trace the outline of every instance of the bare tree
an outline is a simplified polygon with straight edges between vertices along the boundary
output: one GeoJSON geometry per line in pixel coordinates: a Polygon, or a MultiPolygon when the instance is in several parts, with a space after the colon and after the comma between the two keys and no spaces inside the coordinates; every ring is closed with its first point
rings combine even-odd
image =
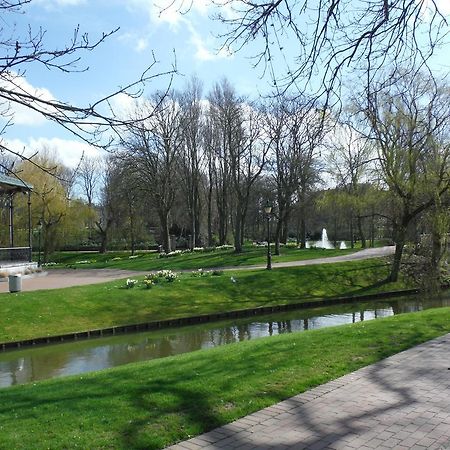
{"type": "MultiPolygon", "coordinates": [[[[266,109],[265,119],[266,123],[266,133],[270,142],[271,152],[271,162],[269,166],[276,189],[276,201],[278,209],[275,236],[275,253],[279,254],[280,242],[286,242],[288,225],[294,203],[298,200],[297,195],[304,196],[317,179],[317,173],[315,169],[319,141],[323,131],[322,120],[323,111],[319,110],[312,112],[306,102],[285,96],[273,99],[266,109]]],[[[305,231],[301,240],[305,240],[305,231]]],[[[301,198],[304,203],[305,198],[301,198]]]]}
{"type": "MultiPolygon", "coordinates": [[[[0,151],[10,153],[22,159],[34,160],[9,148],[4,138],[9,128],[14,125],[14,108],[19,105],[28,109],[59,125],[72,134],[84,141],[105,148],[117,141],[124,129],[129,123],[128,119],[119,116],[111,107],[111,100],[122,94],[137,98],[149,82],[158,77],[175,73],[176,69],[173,67],[164,73],[153,73],[157,63],[155,58],[138,79],[123,86],[106,96],[98,99],[90,105],[81,106],[68,103],[61,99],[55,99],[38,92],[26,83],[26,71],[29,67],[40,66],[52,71],[65,73],[85,71],[89,68],[81,66],[81,56],[83,52],[92,52],[119,29],[102,34],[92,41],[88,34],[82,32],[78,26],[65,44],[58,48],[48,48],[45,41],[45,29],[33,30],[30,26],[23,36],[19,34],[16,28],[8,29],[7,22],[3,21],[0,31],[0,110],[5,122],[0,130],[0,151]]],[[[26,13],[25,6],[33,0],[0,0],[0,15],[26,13]]]]}
{"type": "Polygon", "coordinates": [[[365,214],[366,202],[364,195],[365,187],[362,183],[367,182],[369,164],[374,161],[373,156],[374,151],[373,144],[357,131],[351,123],[344,123],[342,124],[337,124],[333,132],[329,137],[329,151],[328,158],[329,172],[339,188],[345,192],[347,199],[346,206],[349,210],[350,214],[350,233],[351,245],[352,249],[354,245],[353,230],[353,218],[356,218],[358,232],[362,248],[366,248],[366,240],[363,226],[363,222],[365,214]]]}
{"type": "Polygon", "coordinates": [[[114,226],[120,219],[123,214],[123,205],[119,202],[121,178],[120,176],[121,170],[120,168],[121,164],[120,160],[117,160],[114,155],[107,155],[103,161],[101,171],[101,186],[98,207],[98,218],[95,222],[96,230],[100,239],[100,244],[99,253],[106,253],[110,243],[111,233],[114,226]]]}
{"type": "Polygon", "coordinates": [[[243,105],[241,129],[237,130],[239,137],[234,146],[230,146],[230,167],[232,187],[235,199],[234,200],[234,246],[237,253],[242,252],[244,240],[245,225],[251,191],[253,186],[260,176],[266,165],[269,146],[263,139],[262,114],[252,105],[243,105]]]}
{"type": "Polygon", "coordinates": [[[78,183],[81,188],[82,192],[86,199],[88,206],[92,207],[94,203],[94,200],[98,193],[99,183],[99,176],[101,169],[102,163],[101,159],[97,158],[91,158],[84,155],[78,168],[77,173],[78,183]]]}
{"type": "Polygon", "coordinates": [[[242,120],[240,101],[235,90],[227,80],[223,79],[220,83],[216,83],[208,97],[209,102],[208,123],[209,128],[208,132],[210,181],[214,187],[215,196],[218,219],[218,230],[219,244],[222,245],[226,243],[230,223],[231,205],[231,182],[230,153],[239,143],[242,120]]]}
{"type": "Polygon", "coordinates": [[[196,78],[192,78],[180,96],[180,103],[182,114],[181,125],[183,129],[183,145],[181,151],[181,178],[185,188],[184,191],[190,219],[191,237],[190,246],[192,249],[198,245],[200,238],[200,225],[202,172],[205,159],[202,140],[202,133],[204,129],[204,113],[201,101],[202,87],[200,80],[196,78]]]}
{"type": "Polygon", "coordinates": [[[339,93],[343,82],[354,76],[363,77],[368,85],[376,78],[380,70],[390,65],[406,65],[413,68],[426,64],[437,47],[446,41],[449,29],[447,20],[435,0],[337,0],[329,1],[297,0],[276,0],[269,2],[255,2],[251,0],[228,0],[217,3],[218,13],[216,17],[227,26],[227,31],[223,36],[223,45],[235,51],[256,42],[255,65],[262,64],[264,72],[269,71],[275,85],[282,91],[291,87],[304,92],[306,88],[315,90],[316,95],[326,95],[325,105],[341,99],[339,93]],[[286,48],[292,48],[292,42],[296,42],[297,54],[290,60],[286,48]],[[225,6],[232,9],[231,14],[220,11],[225,6]],[[283,63],[286,68],[284,74],[278,71],[283,63]]]}
{"type": "Polygon", "coordinates": [[[128,128],[128,132],[123,141],[126,150],[123,155],[123,161],[138,180],[139,186],[148,196],[151,203],[155,208],[159,216],[163,245],[165,252],[171,252],[171,247],[169,230],[170,222],[170,213],[174,203],[177,186],[178,175],[177,166],[183,142],[182,136],[181,109],[174,93],[157,92],[153,95],[150,100],[139,104],[135,113],[137,121],[131,122],[128,128]],[[140,119],[146,117],[145,122],[140,119]]]}

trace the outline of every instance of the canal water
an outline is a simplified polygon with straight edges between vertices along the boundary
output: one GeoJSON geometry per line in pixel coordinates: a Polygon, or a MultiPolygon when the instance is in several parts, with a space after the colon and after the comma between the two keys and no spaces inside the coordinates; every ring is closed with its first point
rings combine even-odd
{"type": "Polygon", "coordinates": [[[9,351],[0,354],[0,387],[5,387],[58,377],[83,373],[117,366],[133,362],[154,359],[218,346],[263,337],[364,321],[431,308],[450,306],[450,292],[437,299],[427,299],[422,296],[414,296],[360,303],[352,303],[335,306],[313,308],[205,324],[101,338],[9,351]]]}

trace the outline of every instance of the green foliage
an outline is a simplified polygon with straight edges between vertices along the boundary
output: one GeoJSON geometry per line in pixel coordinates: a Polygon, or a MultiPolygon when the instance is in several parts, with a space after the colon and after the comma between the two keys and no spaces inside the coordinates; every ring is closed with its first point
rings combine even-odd
{"type": "Polygon", "coordinates": [[[11,449],[81,448],[158,449],[214,428],[389,356],[450,331],[450,308],[443,308],[350,325],[265,338],[142,363],[133,364],[94,373],[3,389],[0,412],[1,434],[1,447],[11,449]]]}
{"type": "MultiPolygon", "coordinates": [[[[123,289],[126,280],[107,283],[53,290],[0,294],[0,342],[4,342],[140,322],[169,319],[241,309],[318,300],[329,297],[348,296],[404,288],[404,283],[385,283],[389,266],[382,261],[369,260],[352,262],[270,270],[229,271],[226,276],[193,277],[189,274],[180,274],[178,283],[169,282],[164,271],[146,278],[156,282],[151,289],[123,289]]],[[[137,277],[139,284],[145,278],[137,277]]]]}

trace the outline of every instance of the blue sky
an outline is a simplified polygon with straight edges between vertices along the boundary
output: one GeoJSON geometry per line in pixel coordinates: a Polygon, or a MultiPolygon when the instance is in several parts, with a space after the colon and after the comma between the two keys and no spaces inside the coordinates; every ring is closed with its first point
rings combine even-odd
{"type": "MultiPolygon", "coordinates": [[[[78,68],[90,67],[88,72],[63,74],[40,67],[30,66],[25,75],[27,83],[42,94],[81,106],[85,105],[136,79],[153,60],[153,53],[159,62],[154,68],[154,73],[170,70],[176,53],[177,68],[180,74],[175,77],[174,87],[182,87],[189,75],[197,75],[204,83],[206,93],[214,82],[226,77],[231,81],[239,94],[254,97],[269,90],[269,79],[261,79],[262,68],[253,69],[250,56],[254,54],[256,48],[250,48],[232,55],[225,51],[217,52],[220,42],[214,36],[220,33],[219,24],[208,17],[212,12],[206,0],[193,0],[191,9],[188,14],[180,14],[175,5],[169,10],[162,13],[157,0],[34,0],[23,8],[24,14],[7,14],[2,17],[4,30],[11,29],[16,25],[18,34],[23,35],[29,24],[35,32],[41,27],[46,31],[45,41],[48,48],[60,48],[72,37],[74,28],[79,24],[81,33],[87,32],[93,42],[103,33],[121,27],[118,31],[93,52],[83,54],[78,68]]],[[[60,129],[26,110],[19,110],[16,115],[15,126],[9,129],[5,137],[16,150],[24,148],[30,153],[45,145],[56,150],[67,165],[75,166],[84,149],[88,155],[96,155],[98,150],[88,147],[60,129]]],[[[168,77],[159,79],[147,86],[147,93],[167,87],[168,77]]],[[[448,49],[438,62],[450,60],[448,49]]],[[[450,14],[449,0],[440,0],[450,14]]],[[[161,0],[160,6],[167,5],[168,0],[161,0]]]]}
{"type": "MultiPolygon", "coordinates": [[[[33,65],[28,67],[25,76],[28,85],[42,94],[77,105],[84,106],[136,79],[152,63],[154,56],[158,62],[152,70],[153,74],[170,70],[175,62],[179,73],[174,77],[173,86],[181,88],[191,75],[197,75],[204,83],[205,92],[209,90],[213,83],[223,77],[230,79],[241,95],[257,95],[258,90],[267,91],[268,83],[260,78],[261,70],[251,70],[251,63],[242,52],[238,57],[219,50],[219,41],[213,36],[213,27],[218,31],[217,25],[208,18],[209,11],[203,2],[195,2],[188,15],[179,13],[175,8],[160,14],[161,9],[149,0],[129,0],[125,2],[117,0],[34,0],[23,8],[24,14],[8,14],[3,17],[9,30],[16,26],[18,35],[26,35],[28,24],[36,33],[41,26],[46,31],[45,44],[47,48],[61,48],[70,40],[76,27],[80,24],[80,33],[87,32],[92,43],[103,34],[119,27],[121,28],[92,52],[80,53],[82,59],[77,66],[80,70],[89,67],[87,72],[66,74],[33,65]]],[[[28,154],[45,145],[59,151],[65,163],[75,166],[84,148],[92,156],[98,151],[76,140],[59,127],[50,124],[36,115],[22,109],[16,114],[15,125],[9,129],[6,138],[16,151],[26,147],[28,154]]],[[[169,76],[159,78],[147,85],[146,93],[165,88],[169,82],[169,76]]]]}

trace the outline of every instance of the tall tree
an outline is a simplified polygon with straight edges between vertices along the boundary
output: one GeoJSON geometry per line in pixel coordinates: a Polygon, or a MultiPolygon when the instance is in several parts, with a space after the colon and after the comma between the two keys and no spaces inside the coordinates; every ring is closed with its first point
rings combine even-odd
{"type": "Polygon", "coordinates": [[[370,126],[369,136],[377,146],[379,166],[384,181],[389,188],[396,201],[396,213],[393,218],[396,247],[394,259],[390,275],[390,281],[397,281],[408,227],[415,219],[435,205],[450,189],[450,131],[449,127],[450,117],[450,106],[448,102],[449,87],[442,83],[438,83],[427,74],[411,77],[401,73],[393,73],[386,84],[375,86],[368,98],[368,103],[362,110],[370,126]]]}
{"type": "Polygon", "coordinates": [[[183,130],[181,122],[182,114],[180,106],[174,93],[157,92],[147,101],[139,103],[136,108],[135,114],[138,119],[135,123],[129,125],[128,132],[123,141],[126,150],[123,154],[123,161],[133,175],[137,177],[140,188],[147,194],[152,206],[156,209],[159,218],[163,245],[165,252],[171,252],[170,232],[170,213],[174,203],[178,179],[178,164],[183,142],[183,130]],[[143,117],[148,117],[145,121],[139,119],[143,117]]]}
{"type": "MultiPolygon", "coordinates": [[[[363,224],[364,216],[366,216],[366,200],[364,195],[367,190],[363,183],[367,181],[367,177],[369,165],[373,160],[373,144],[362,135],[349,123],[337,124],[333,132],[329,137],[329,152],[328,156],[329,172],[339,188],[345,192],[347,197],[346,206],[350,211],[351,229],[353,226],[353,218],[356,218],[358,232],[362,248],[366,248],[366,239],[363,224]]],[[[351,246],[354,247],[353,233],[351,230],[351,246]]]]}
{"type": "MultiPolygon", "coordinates": [[[[275,97],[266,109],[265,117],[266,127],[265,133],[269,139],[271,151],[271,161],[269,166],[276,189],[276,201],[278,209],[275,236],[275,253],[279,254],[281,241],[286,242],[288,225],[294,203],[297,199],[297,194],[306,195],[307,189],[317,180],[317,173],[314,169],[316,163],[318,144],[323,131],[322,111],[318,110],[311,112],[307,102],[300,99],[288,97],[275,97]]],[[[304,232],[301,240],[305,240],[304,232]]]]}
{"type": "Polygon", "coordinates": [[[49,149],[43,148],[33,159],[21,162],[17,168],[21,177],[25,179],[29,184],[33,185],[33,189],[31,197],[32,215],[32,223],[36,226],[39,222],[42,227],[43,260],[47,262],[49,256],[56,248],[61,231],[63,221],[68,212],[69,207],[69,203],[63,177],[64,171],[64,167],[56,158],[49,149]]]}
{"type": "Polygon", "coordinates": [[[241,137],[242,116],[241,107],[241,102],[235,90],[227,80],[223,79],[220,83],[216,83],[208,96],[209,104],[209,117],[208,124],[211,129],[207,132],[210,136],[209,142],[210,180],[214,185],[218,222],[218,228],[219,244],[223,246],[226,242],[230,224],[231,194],[231,182],[230,155],[239,144],[241,137]]]}
{"type": "Polygon", "coordinates": [[[263,140],[261,120],[262,116],[261,112],[252,105],[242,105],[242,122],[239,130],[235,130],[237,137],[235,145],[229,147],[231,182],[234,198],[234,246],[237,253],[242,252],[244,241],[245,226],[250,197],[252,188],[260,176],[266,164],[266,159],[269,147],[263,140]]]}
{"type": "Polygon", "coordinates": [[[183,131],[183,142],[180,161],[182,166],[181,175],[181,179],[184,185],[184,191],[190,219],[191,237],[190,245],[192,250],[200,242],[200,226],[202,173],[205,157],[203,147],[202,139],[204,127],[204,113],[202,103],[202,85],[199,79],[192,78],[180,96],[181,116],[181,124],[183,131]]]}

